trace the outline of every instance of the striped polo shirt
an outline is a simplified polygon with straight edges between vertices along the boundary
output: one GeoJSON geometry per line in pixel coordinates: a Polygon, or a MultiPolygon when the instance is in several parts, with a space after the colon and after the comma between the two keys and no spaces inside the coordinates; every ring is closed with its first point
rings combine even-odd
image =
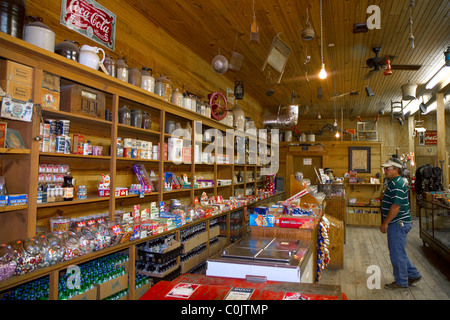
{"type": "Polygon", "coordinates": [[[390,208],[392,204],[400,205],[400,209],[397,215],[390,223],[394,223],[398,221],[406,222],[410,222],[412,221],[411,217],[407,187],[404,181],[401,176],[397,176],[389,181],[382,200],[382,211],[383,219],[387,217],[390,208]]]}

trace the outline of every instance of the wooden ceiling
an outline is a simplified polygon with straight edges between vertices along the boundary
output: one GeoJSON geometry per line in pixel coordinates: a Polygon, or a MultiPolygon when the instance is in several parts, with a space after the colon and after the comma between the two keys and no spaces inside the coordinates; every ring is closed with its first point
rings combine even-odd
{"type": "Polygon", "coordinates": [[[426,93],[424,85],[444,64],[444,52],[450,43],[449,22],[450,0],[416,0],[410,10],[411,0],[323,0],[322,10],[323,58],[328,75],[324,81],[317,77],[321,66],[321,47],[320,0],[254,0],[254,6],[260,37],[259,44],[250,43],[250,32],[253,19],[253,0],[125,0],[131,5],[146,16],[150,20],[207,61],[212,61],[219,52],[230,60],[234,51],[244,56],[243,64],[239,71],[228,70],[223,76],[231,79],[244,81],[245,94],[249,94],[264,107],[273,112],[277,111],[279,105],[290,104],[293,91],[297,98],[302,118],[316,118],[319,112],[322,118],[340,118],[341,109],[345,118],[362,117],[376,117],[380,109],[389,114],[391,101],[400,101],[402,97],[401,86],[409,80],[419,86],[417,91],[419,95],[426,93]],[[280,84],[276,84],[279,74],[273,69],[262,69],[273,40],[276,35],[292,49],[280,84]],[[371,69],[366,67],[366,60],[375,56],[372,47],[382,47],[380,56],[392,55],[392,65],[420,65],[420,70],[393,70],[393,75],[385,76],[382,69],[366,79],[371,69]],[[366,13],[369,5],[376,5],[380,7],[381,28],[369,30],[365,33],[353,33],[353,24],[365,22],[373,13],[366,13]],[[310,23],[315,32],[315,38],[310,41],[303,40],[301,34],[307,23],[307,11],[310,23]],[[275,93],[271,96],[265,95],[270,86],[267,82],[268,70],[274,83],[272,87],[275,93]],[[415,47],[411,48],[409,39],[410,29],[410,12],[413,20],[412,28],[415,47]],[[374,96],[368,97],[365,90],[366,85],[373,90],[374,96]],[[323,98],[317,98],[318,86],[323,88],[323,98]],[[359,95],[349,95],[350,91],[358,91],[359,95]],[[308,55],[311,60],[305,64],[308,55]],[[332,100],[337,94],[341,97],[332,100]]]}

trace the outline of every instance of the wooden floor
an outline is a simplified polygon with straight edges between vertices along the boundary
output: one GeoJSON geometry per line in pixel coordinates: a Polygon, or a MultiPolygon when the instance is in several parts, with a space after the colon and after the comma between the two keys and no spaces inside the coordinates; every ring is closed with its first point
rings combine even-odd
{"type": "Polygon", "coordinates": [[[414,221],[413,227],[408,235],[407,252],[410,259],[422,275],[422,279],[407,289],[391,290],[384,289],[384,284],[394,282],[387,244],[386,235],[381,233],[377,227],[347,226],[346,242],[344,246],[344,268],[339,270],[325,269],[319,284],[338,284],[349,300],[450,300],[450,266],[443,258],[439,256],[428,246],[424,247],[419,235],[418,221],[414,221]],[[367,268],[372,265],[379,266],[381,273],[381,289],[368,289],[366,281],[374,272],[367,273],[367,268]]]}

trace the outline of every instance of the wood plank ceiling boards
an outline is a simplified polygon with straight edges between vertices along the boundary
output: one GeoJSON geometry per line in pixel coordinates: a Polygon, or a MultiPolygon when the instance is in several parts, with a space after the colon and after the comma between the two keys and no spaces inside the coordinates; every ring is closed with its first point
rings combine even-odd
{"type": "MultiPolygon", "coordinates": [[[[124,2],[133,7],[180,42],[190,48],[206,61],[211,61],[220,49],[222,54],[230,59],[234,50],[245,57],[240,71],[229,70],[223,75],[233,81],[244,80],[245,91],[264,107],[276,113],[279,105],[289,104],[294,90],[300,105],[313,105],[302,118],[315,118],[318,112],[325,118],[334,118],[334,95],[343,95],[337,99],[337,109],[343,108],[346,118],[352,108],[353,116],[376,117],[381,107],[389,114],[391,101],[400,101],[402,97],[401,86],[409,80],[418,85],[417,93],[422,93],[426,83],[444,63],[444,52],[450,43],[449,20],[450,2],[446,0],[416,0],[411,10],[416,48],[410,48],[410,0],[387,1],[379,0],[323,0],[323,46],[324,62],[329,76],[324,80],[319,80],[317,76],[321,68],[320,45],[320,0],[255,0],[254,7],[261,40],[257,45],[250,43],[250,27],[253,21],[253,0],[128,0],[124,2]],[[267,96],[267,70],[261,71],[273,39],[276,35],[292,49],[281,83],[273,87],[275,94],[267,96]],[[366,67],[366,60],[375,56],[373,47],[381,47],[380,56],[392,55],[393,75],[385,76],[383,67],[366,81],[366,76],[371,69],[366,67]],[[353,33],[353,24],[366,22],[373,14],[366,9],[372,4],[380,8],[381,29],[370,29],[364,33],[353,33]],[[309,22],[315,32],[315,39],[308,41],[303,40],[301,33],[307,22],[307,8],[309,13],[309,22]],[[420,70],[396,70],[393,65],[420,65],[420,70]],[[364,90],[368,84],[375,95],[369,98],[364,90]],[[323,88],[323,98],[317,98],[318,86],[323,88]],[[336,91],[333,84],[333,73],[336,69],[336,91]],[[306,55],[311,57],[310,62],[305,65],[306,55]],[[358,95],[344,94],[358,90],[358,95]],[[308,82],[305,78],[308,67],[308,82]]],[[[276,71],[271,72],[272,79],[277,79],[276,71]]]]}

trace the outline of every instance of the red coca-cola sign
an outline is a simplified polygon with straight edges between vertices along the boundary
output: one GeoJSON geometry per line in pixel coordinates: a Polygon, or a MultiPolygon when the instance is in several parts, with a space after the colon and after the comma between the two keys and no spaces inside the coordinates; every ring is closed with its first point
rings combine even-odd
{"type": "Polygon", "coordinates": [[[114,50],[115,40],[116,15],[93,0],[61,0],[61,13],[60,22],[67,27],[85,36],[110,49],[114,50]]]}
{"type": "Polygon", "coordinates": [[[427,130],[425,133],[425,145],[437,145],[437,131],[435,131],[427,130]]]}

